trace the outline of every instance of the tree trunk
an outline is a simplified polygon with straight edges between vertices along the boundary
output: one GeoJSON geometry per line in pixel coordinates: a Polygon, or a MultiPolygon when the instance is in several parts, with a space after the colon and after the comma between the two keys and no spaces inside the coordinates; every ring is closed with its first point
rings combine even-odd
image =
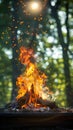
{"type": "Polygon", "coordinates": [[[61,28],[61,23],[59,19],[57,11],[59,11],[56,9],[58,9],[57,5],[53,6],[52,6],[50,2],[51,11],[52,15],[56,21],[58,34],[59,40],[59,42],[62,48],[62,53],[63,57],[64,67],[65,81],[66,90],[67,100],[67,105],[69,106],[73,106],[73,99],[72,101],[73,97],[72,92],[71,80],[70,73],[70,68],[69,70],[70,66],[69,61],[68,51],[69,43],[67,45],[64,41],[64,39],[61,28]]]}
{"type": "Polygon", "coordinates": [[[18,46],[17,34],[17,30],[18,22],[17,24],[18,16],[17,18],[18,4],[18,0],[13,0],[12,3],[13,1],[12,5],[13,3],[13,8],[12,15],[13,19],[12,17],[12,34],[11,39],[12,37],[11,41],[12,39],[12,52],[13,56],[12,63],[13,70],[12,79],[13,84],[12,91],[11,100],[14,100],[16,96],[17,92],[16,81],[17,78],[20,73],[20,70],[18,60],[18,51],[19,47],[18,46]]]}
{"type": "MultiPolygon", "coordinates": [[[[61,24],[60,24],[60,20],[58,19],[58,17],[55,17],[56,23],[57,23],[57,30],[58,30],[59,41],[62,48],[63,62],[64,63],[65,86],[66,86],[67,104],[68,106],[73,106],[73,101],[72,101],[73,96],[71,96],[71,92],[72,92],[72,87],[71,87],[71,77],[70,77],[70,69],[69,68],[70,68],[70,64],[69,65],[68,46],[64,43],[64,39],[62,34],[62,31],[61,31],[61,24]]],[[[57,16],[57,15],[56,15],[57,16]]]]}
{"type": "Polygon", "coordinates": [[[64,67],[65,81],[66,88],[67,102],[68,106],[73,106],[73,99],[72,101],[73,97],[72,92],[71,81],[70,72],[69,65],[70,67],[69,62],[68,52],[66,48],[62,48],[63,52],[63,57],[64,63],[64,67]]]}

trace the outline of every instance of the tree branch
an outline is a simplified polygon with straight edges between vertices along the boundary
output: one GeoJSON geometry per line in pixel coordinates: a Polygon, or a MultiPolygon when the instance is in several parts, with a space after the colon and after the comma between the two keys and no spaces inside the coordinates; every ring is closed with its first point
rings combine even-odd
{"type": "Polygon", "coordinates": [[[68,48],[70,40],[69,27],[69,21],[68,17],[69,13],[69,5],[68,0],[65,5],[66,9],[66,20],[65,21],[67,33],[67,44],[66,42],[68,48]]]}
{"type": "Polygon", "coordinates": [[[57,1],[54,7],[53,5],[52,7],[51,2],[51,0],[50,0],[49,4],[51,9],[51,14],[54,18],[56,22],[57,26],[58,35],[60,44],[63,48],[66,47],[64,40],[64,39],[61,28],[61,24],[60,20],[58,16],[58,10],[59,6],[57,1]],[[58,5],[56,5],[56,4],[57,4],[58,5]]]}
{"type": "Polygon", "coordinates": [[[68,51],[72,57],[73,59],[73,53],[69,48],[68,51]]]}

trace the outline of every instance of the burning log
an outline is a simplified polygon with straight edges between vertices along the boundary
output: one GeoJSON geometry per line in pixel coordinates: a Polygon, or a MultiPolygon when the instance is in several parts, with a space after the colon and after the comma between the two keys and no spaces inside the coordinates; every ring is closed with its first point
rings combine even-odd
{"type": "Polygon", "coordinates": [[[42,100],[44,99],[40,98],[38,99],[38,103],[43,105],[46,106],[50,107],[51,109],[58,108],[58,107],[55,102],[47,100],[42,100]]]}
{"type": "MultiPolygon", "coordinates": [[[[40,104],[43,108],[45,106],[46,107],[50,107],[48,108],[53,109],[58,108],[58,107],[55,102],[47,100],[45,100],[41,98],[37,98],[36,102],[38,103],[36,104],[40,104]]],[[[30,95],[31,97],[30,92],[27,92],[23,97],[19,98],[17,102],[19,110],[20,108],[21,110],[22,106],[26,106],[24,105],[29,104],[28,106],[30,107],[32,104],[31,102],[29,105],[30,95]]],[[[34,104],[33,107],[35,107],[34,104]]]]}
{"type": "Polygon", "coordinates": [[[17,105],[20,110],[23,105],[28,103],[29,102],[30,94],[28,91],[24,96],[18,99],[17,104],[17,105]]]}

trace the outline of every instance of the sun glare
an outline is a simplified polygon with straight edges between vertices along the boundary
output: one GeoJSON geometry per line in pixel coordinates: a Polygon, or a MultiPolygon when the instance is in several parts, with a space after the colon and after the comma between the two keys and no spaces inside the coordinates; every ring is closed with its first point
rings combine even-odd
{"type": "Polygon", "coordinates": [[[36,10],[39,9],[39,3],[35,2],[32,2],[34,3],[30,3],[32,4],[30,5],[32,10],[36,10]]]}
{"type": "Polygon", "coordinates": [[[33,2],[28,2],[28,4],[27,8],[29,12],[35,14],[33,13],[37,13],[41,12],[43,7],[41,2],[35,1],[31,1],[33,2]]]}

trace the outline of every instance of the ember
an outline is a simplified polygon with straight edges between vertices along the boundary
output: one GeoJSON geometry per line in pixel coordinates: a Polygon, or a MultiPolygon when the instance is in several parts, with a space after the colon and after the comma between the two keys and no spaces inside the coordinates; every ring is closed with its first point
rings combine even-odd
{"type": "Polygon", "coordinates": [[[50,107],[54,107],[53,106],[50,101],[50,98],[49,98],[51,94],[52,94],[47,86],[45,86],[47,77],[44,73],[42,73],[38,70],[37,65],[35,61],[34,52],[32,49],[26,48],[22,46],[20,49],[20,54],[19,58],[20,62],[24,65],[26,65],[26,69],[17,79],[16,84],[19,88],[17,97],[16,98],[18,103],[20,107],[20,108],[24,108],[28,109],[27,108],[31,109],[33,108],[37,108],[37,109],[42,107],[45,108],[49,105],[50,107]]]}

